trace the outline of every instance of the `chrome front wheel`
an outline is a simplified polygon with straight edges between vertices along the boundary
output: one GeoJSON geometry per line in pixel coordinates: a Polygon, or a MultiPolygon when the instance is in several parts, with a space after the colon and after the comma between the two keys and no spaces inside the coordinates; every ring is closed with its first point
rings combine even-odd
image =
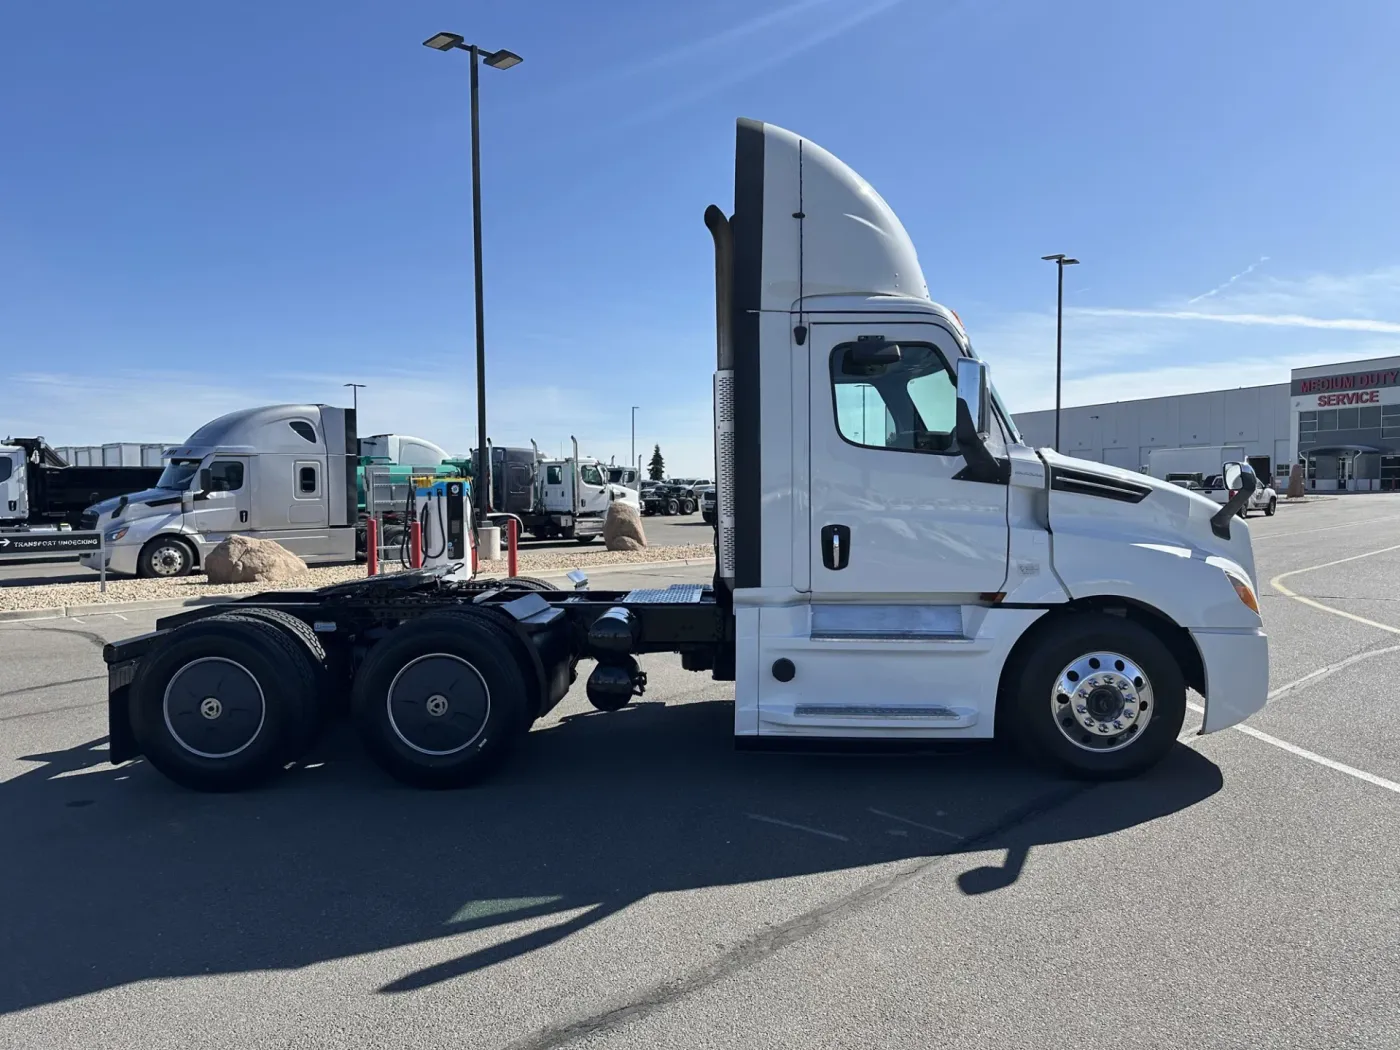
{"type": "Polygon", "coordinates": [[[1093,652],[1082,655],[1065,666],[1051,690],[1050,703],[1052,716],[1062,735],[1074,746],[1090,751],[1107,752],[1129,747],[1145,730],[1153,715],[1153,692],[1151,683],[1145,672],[1129,658],[1115,652],[1093,652]]]}

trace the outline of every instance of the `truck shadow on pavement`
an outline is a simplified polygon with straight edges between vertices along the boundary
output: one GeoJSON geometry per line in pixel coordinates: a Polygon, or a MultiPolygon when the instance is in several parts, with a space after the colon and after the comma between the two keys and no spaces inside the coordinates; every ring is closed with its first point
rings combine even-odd
{"type": "MultiPolygon", "coordinates": [[[[532,733],[508,768],[488,783],[460,792],[422,792],[399,787],[367,764],[347,727],[339,727],[306,762],[264,790],[222,797],[184,792],[141,763],[110,768],[102,741],[24,759],[38,766],[0,785],[0,825],[6,829],[8,863],[0,866],[0,1012],[7,1013],[148,979],[297,967],[476,931],[464,955],[394,978],[380,992],[402,992],[458,978],[557,943],[650,895],[902,862],[895,876],[822,905],[822,923],[803,915],[781,925],[821,927],[918,878],[954,880],[964,893],[992,893],[1014,882],[1036,846],[1112,834],[1187,809],[1221,789],[1219,768],[1185,746],[1145,778],[1102,786],[1063,781],[1039,774],[991,744],[941,753],[862,755],[740,753],[731,748],[732,704],[708,700],[670,706],[645,702],[613,714],[576,715],[532,733]],[[492,929],[526,919],[533,928],[481,946],[492,929]],[[577,912],[558,924],[539,927],[538,919],[577,912]],[[985,863],[990,850],[1006,850],[1004,863],[985,863]]],[[[768,926],[773,951],[792,940],[768,926]]],[[[750,950],[735,955],[736,968],[754,957],[750,950]]]]}

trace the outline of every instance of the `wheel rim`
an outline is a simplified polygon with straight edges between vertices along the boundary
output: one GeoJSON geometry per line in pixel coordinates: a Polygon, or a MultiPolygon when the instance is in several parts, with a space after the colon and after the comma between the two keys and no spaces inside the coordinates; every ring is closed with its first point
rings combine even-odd
{"type": "Polygon", "coordinates": [[[1063,736],[1079,749],[1097,752],[1117,751],[1130,746],[1141,737],[1153,714],[1154,700],[1151,683],[1142,668],[1124,655],[1108,652],[1093,652],[1082,655],[1065,666],[1051,689],[1049,700],[1052,718],[1063,736]]]}
{"type": "Polygon", "coordinates": [[[186,555],[183,547],[176,544],[168,544],[156,548],[152,553],[150,561],[153,574],[160,576],[172,576],[179,575],[184,569],[186,555]]]}
{"type": "Polygon", "coordinates": [[[484,733],[491,706],[489,688],[479,671],[469,662],[453,654],[431,653],[414,659],[401,668],[390,684],[386,700],[387,717],[395,734],[408,747],[424,755],[445,756],[458,753],[474,744],[484,733]]]}
{"type": "Polygon", "coordinates": [[[203,657],[185,664],[171,678],[164,692],[163,711],[166,728],[179,747],[192,754],[207,759],[226,759],[241,753],[256,740],[265,724],[266,702],[259,682],[244,665],[223,657],[203,657]]]}

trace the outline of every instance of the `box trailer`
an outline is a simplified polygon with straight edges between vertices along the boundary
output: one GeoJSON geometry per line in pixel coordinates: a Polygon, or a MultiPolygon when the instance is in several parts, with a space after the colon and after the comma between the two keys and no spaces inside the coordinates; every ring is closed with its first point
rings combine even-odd
{"type": "MultiPolygon", "coordinates": [[[[533,580],[484,581],[444,566],[309,591],[267,593],[164,618],[153,633],[106,646],[111,761],[144,757],[176,782],[221,791],[262,783],[298,759],[328,715],[344,704],[374,759],[403,782],[440,788],[467,784],[489,773],[526,739],[526,728],[560,702],[587,659],[589,701],[602,710],[618,710],[647,688],[638,655],[679,652],[683,667],[734,683],[733,731],[738,745],[1013,738],[1028,755],[1082,778],[1120,778],[1151,767],[1176,745],[1191,687],[1205,697],[1204,733],[1234,725],[1264,705],[1269,672],[1249,531],[1231,509],[1151,477],[1024,446],[955,313],[931,301],[912,242],[892,210],[865,180],[817,144],[774,126],[743,119],[737,127],[733,214],[712,206],[704,214],[716,248],[717,356],[713,382],[717,503],[716,568],[712,583],[626,591],[557,590],[533,580]]],[[[1232,479],[1246,495],[1254,480],[1230,464],[1232,479]]]]}

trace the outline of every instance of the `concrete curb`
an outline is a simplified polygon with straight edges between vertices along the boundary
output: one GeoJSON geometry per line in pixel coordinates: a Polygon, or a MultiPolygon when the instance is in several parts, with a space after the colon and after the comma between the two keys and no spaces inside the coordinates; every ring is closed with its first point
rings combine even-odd
{"type": "MultiPolygon", "coordinates": [[[[21,610],[0,610],[0,623],[50,620],[91,615],[189,607],[230,602],[246,595],[240,594],[168,599],[148,599],[119,602],[99,603],[21,610]]],[[[607,564],[584,570],[590,577],[609,573],[713,565],[715,560],[693,558],[641,563],[607,564]]],[[[537,578],[544,579],[567,578],[569,570],[539,572],[537,578]]]]}

